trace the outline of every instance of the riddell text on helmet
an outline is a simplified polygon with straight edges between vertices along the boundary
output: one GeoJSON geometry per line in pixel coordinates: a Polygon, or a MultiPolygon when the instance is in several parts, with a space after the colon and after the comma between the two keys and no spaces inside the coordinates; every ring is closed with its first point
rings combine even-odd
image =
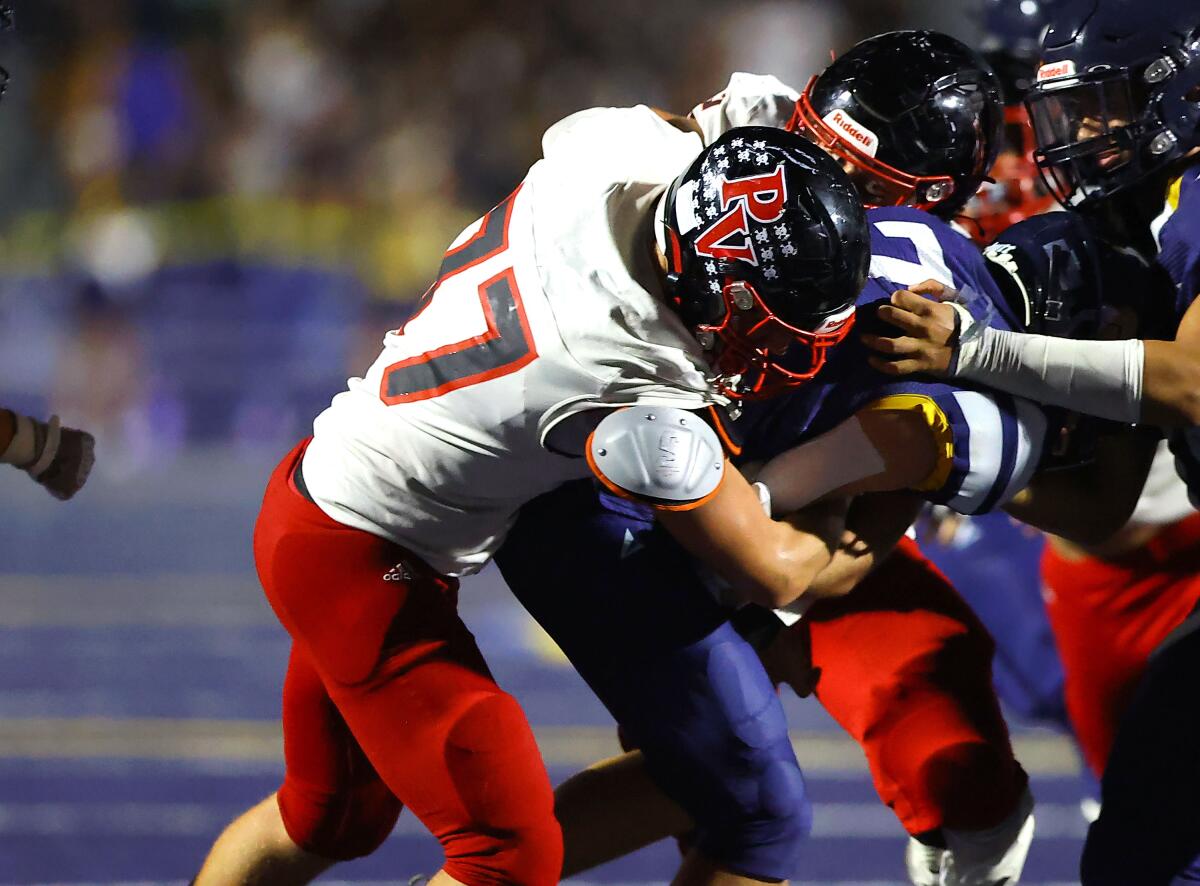
{"type": "Polygon", "coordinates": [[[835,109],[824,117],[824,122],[869,156],[874,157],[877,151],[879,141],[877,135],[841,109],[835,109]]]}

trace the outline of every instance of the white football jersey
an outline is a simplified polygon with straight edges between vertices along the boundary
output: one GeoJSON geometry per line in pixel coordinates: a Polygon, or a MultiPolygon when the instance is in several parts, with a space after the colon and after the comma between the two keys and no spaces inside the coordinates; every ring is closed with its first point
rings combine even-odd
{"type": "Polygon", "coordinates": [[[1195,510],[1189,499],[1188,488],[1177,472],[1174,458],[1167,441],[1163,440],[1159,444],[1142,493],[1128,523],[1135,526],[1170,524],[1191,515],[1195,510]]]}
{"type": "Polygon", "coordinates": [[[773,76],[737,72],[732,74],[729,82],[725,89],[710,99],[696,106],[691,113],[701,130],[705,144],[709,144],[729,129],[744,126],[761,126],[784,128],[793,116],[799,93],[773,76]]]}
{"type": "Polygon", "coordinates": [[[363,378],[353,378],[314,423],[314,438],[302,463],[306,485],[320,509],[339,522],[390,539],[418,555],[441,573],[457,577],[480,569],[499,547],[521,504],[563,483],[590,474],[581,450],[586,428],[604,415],[600,408],[639,404],[697,409],[724,402],[710,387],[707,363],[695,338],[661,299],[650,294],[657,284],[651,251],[653,203],[702,150],[698,136],[678,131],[645,106],[583,111],[556,124],[545,136],[544,158],[534,165],[517,191],[458,237],[446,254],[437,282],[405,327],[386,334],[382,353],[363,378]]]}

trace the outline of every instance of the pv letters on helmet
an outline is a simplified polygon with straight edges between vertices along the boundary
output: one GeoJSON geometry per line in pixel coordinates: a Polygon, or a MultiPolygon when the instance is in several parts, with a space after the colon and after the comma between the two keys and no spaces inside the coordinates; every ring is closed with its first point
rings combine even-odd
{"type": "MultiPolygon", "coordinates": [[[[786,182],[782,162],[770,173],[736,179],[721,177],[719,190],[723,214],[698,235],[694,250],[700,255],[716,259],[729,259],[741,261],[757,267],[760,260],[755,244],[749,233],[749,216],[760,223],[766,224],[778,221],[783,215],[787,200],[786,182]],[[737,235],[741,235],[738,241],[730,242],[737,235]]],[[[710,195],[715,188],[711,183],[708,188],[710,195]]]]}

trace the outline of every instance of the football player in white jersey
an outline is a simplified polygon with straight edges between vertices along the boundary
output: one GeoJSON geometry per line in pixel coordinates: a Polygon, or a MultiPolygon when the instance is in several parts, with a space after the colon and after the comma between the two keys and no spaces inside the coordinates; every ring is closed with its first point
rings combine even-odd
{"type": "MultiPolygon", "coordinates": [[[[562,843],[548,778],[517,702],[497,687],[454,606],[457,578],[480,569],[501,543],[520,505],[568,480],[595,475],[611,488],[656,505],[665,528],[747,597],[773,606],[796,599],[829,557],[845,511],[837,502],[808,523],[769,520],[753,487],[729,464],[703,411],[732,397],[764,397],[806,382],[848,330],[869,259],[865,217],[854,189],[838,165],[797,135],[757,127],[734,131],[709,146],[643,107],[581,114],[551,141],[518,190],[454,241],[417,315],[386,337],[383,354],[315,422],[314,433],[283,460],[269,483],[255,534],[256,563],[269,601],[294,640],[284,692],[285,780],[279,791],[235,821],[217,841],[196,883],[304,883],[337,861],[370,853],[387,835],[406,804],[443,844],[446,860],[432,884],[552,884],[561,875],[562,843]]],[[[747,876],[698,860],[678,882],[749,883],[747,876]]],[[[789,746],[776,763],[800,780],[789,746]]]]}

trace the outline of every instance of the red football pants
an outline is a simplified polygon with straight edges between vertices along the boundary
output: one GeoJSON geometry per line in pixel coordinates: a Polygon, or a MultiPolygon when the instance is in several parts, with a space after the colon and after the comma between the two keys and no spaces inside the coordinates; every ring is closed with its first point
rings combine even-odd
{"type": "Polygon", "coordinates": [[[283,720],[286,773],[278,801],[288,834],[301,848],[330,859],[352,858],[372,851],[388,835],[403,804],[440,840],[446,855],[445,872],[465,884],[557,884],[562,864],[562,838],[553,813],[553,793],[531,731],[517,703],[496,685],[469,631],[456,613],[455,586],[407,551],[381,538],[336,523],[298,492],[291,478],[306,444],[301,444],[276,468],[267,488],[253,539],[256,563],[268,600],[294,642],[284,690],[283,720]]]}
{"type": "Polygon", "coordinates": [[[912,835],[944,827],[973,830],[994,826],[1012,813],[1029,779],[1015,758],[992,683],[991,666],[994,644],[986,629],[944,576],[907,537],[902,539],[892,554],[847,596],[817,603],[793,630],[809,630],[813,665],[822,670],[815,693],[823,706],[864,749],[878,795],[912,835]]]}
{"type": "Polygon", "coordinates": [[[1048,615],[1064,666],[1066,709],[1087,764],[1098,778],[1104,770],[1119,722],[1146,667],[1149,654],[1187,617],[1200,599],[1200,513],[1163,528],[1149,543],[1133,552],[1108,560],[1086,557],[1069,560],[1047,544],[1041,565],[1048,615]]]}

